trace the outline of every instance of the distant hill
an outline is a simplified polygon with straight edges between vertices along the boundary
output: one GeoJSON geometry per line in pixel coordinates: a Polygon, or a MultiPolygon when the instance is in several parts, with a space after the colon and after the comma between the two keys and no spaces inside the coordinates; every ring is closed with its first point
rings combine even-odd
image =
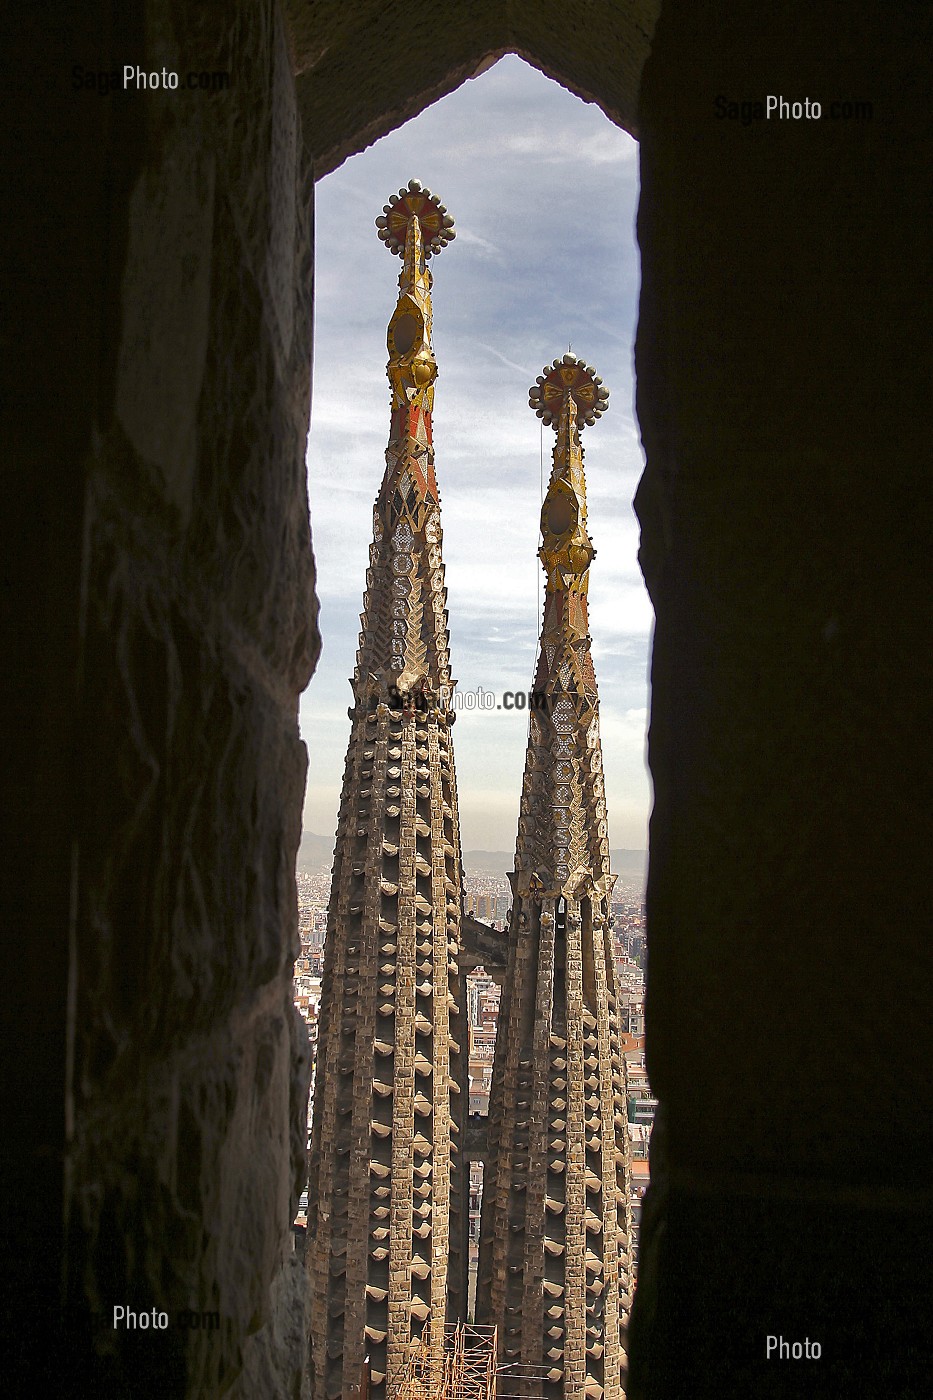
{"type": "Polygon", "coordinates": [[[647,874],[647,864],[648,854],[646,850],[635,850],[621,848],[610,852],[610,867],[612,872],[622,877],[645,879],[647,874]]]}
{"type": "MultiPolygon", "coordinates": [[[[304,874],[328,873],[331,868],[334,850],[334,839],[304,830],[298,852],[297,869],[304,874]]],[[[474,850],[463,852],[463,867],[466,874],[502,876],[513,867],[514,852],[474,850]]],[[[638,850],[618,849],[610,852],[610,869],[620,877],[644,879],[648,853],[638,850]]]]}
{"type": "Polygon", "coordinates": [[[475,850],[463,852],[463,867],[466,874],[473,875],[490,875],[503,876],[508,871],[514,868],[514,852],[488,851],[475,850]]]}
{"type": "MultiPolygon", "coordinates": [[[[514,866],[514,853],[495,851],[474,851],[463,852],[463,866],[466,873],[472,875],[503,875],[514,866]]],[[[610,867],[612,872],[623,878],[644,878],[647,864],[647,852],[638,850],[619,849],[610,851],[610,867]]]]}
{"type": "Polygon", "coordinates": [[[334,851],[334,838],[321,836],[309,831],[303,831],[297,858],[297,870],[304,874],[330,873],[334,851]]]}

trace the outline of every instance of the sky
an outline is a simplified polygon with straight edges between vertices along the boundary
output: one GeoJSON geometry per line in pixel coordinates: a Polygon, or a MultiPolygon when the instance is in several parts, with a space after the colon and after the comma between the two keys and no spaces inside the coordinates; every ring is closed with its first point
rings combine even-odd
{"type": "MultiPolygon", "coordinates": [[[[609,412],[583,434],[590,533],[598,554],[590,570],[590,626],[597,679],[611,846],[644,849],[650,800],[645,747],[652,609],[637,565],[638,527],[631,503],[644,464],[633,409],[633,346],[639,276],[634,227],[638,188],[637,144],[601,113],[514,56],[508,56],[316,184],[314,361],[308,479],[323,645],[321,659],[300,707],[301,731],[311,758],[303,828],[329,838],[334,831],[350,724],[348,716],[375,496],[383,475],[389,425],[386,326],[396,304],[399,263],[378,240],[374,223],[388,197],[414,177],[438,195],[456,221],[456,239],[433,260],[434,352],[439,366],[433,417],[436,474],[440,491],[453,672],[461,690],[527,691],[531,683],[543,602],[543,575],[537,555],[542,485],[548,482],[554,438],[528,406],[528,389],[545,365],[569,350],[595,367],[610,390],[609,412]]],[[[463,850],[514,850],[528,723],[527,711],[460,710],[454,736],[463,850]]]]}

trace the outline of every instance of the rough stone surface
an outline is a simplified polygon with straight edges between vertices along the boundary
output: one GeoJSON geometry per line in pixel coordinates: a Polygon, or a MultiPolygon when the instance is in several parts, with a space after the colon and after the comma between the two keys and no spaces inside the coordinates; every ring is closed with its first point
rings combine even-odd
{"type": "MultiPolygon", "coordinates": [[[[69,1362],[122,1395],[141,1368],[164,1394],[216,1395],[236,1376],[248,1337],[269,1321],[273,1284],[290,1250],[290,1225],[304,1173],[302,1121],[310,1066],[306,1033],[292,1005],[291,970],[297,944],[294,870],[307,759],[297,734],[297,702],[319,650],[304,474],[311,349],[311,178],[300,145],[284,20],[272,4],[228,6],[223,22],[183,6],[153,2],[96,47],[72,43],[72,59],[114,68],[131,56],[150,69],[231,71],[227,93],[150,92],[143,97],[71,94],[75,122],[98,103],[105,149],[103,204],[77,241],[93,237],[96,308],[59,334],[79,345],[83,327],[100,328],[81,426],[65,464],[81,489],[61,498],[82,557],[57,627],[74,630],[64,654],[74,669],[61,696],[75,727],[69,848],[55,850],[72,887],[45,955],[70,971],[65,1069],[56,1103],[67,1106],[65,1209],[68,1236],[67,1313],[75,1344],[69,1362]],[[134,1335],[110,1326],[114,1304],[169,1312],[169,1331],[134,1335]],[[182,1308],[218,1314],[210,1331],[175,1324],[182,1308]]],[[[57,347],[50,340],[44,382],[55,399],[57,347]]]]}
{"type": "Polygon", "coordinates": [[[258,1397],[273,1397],[277,1400],[309,1400],[310,1394],[306,1362],[310,1301],[304,1260],[296,1254],[290,1257],[273,1281],[270,1298],[270,1323],[248,1338],[244,1348],[243,1370],[229,1391],[230,1400],[254,1400],[258,1397]]]}
{"type": "Polygon", "coordinates": [[[288,0],[293,29],[299,103],[311,141],[319,177],[487,67],[506,52],[514,52],[586,100],[598,102],[612,121],[636,133],[638,83],[659,8],[658,0],[595,0],[569,5],[559,0],[484,0],[438,6],[431,11],[429,32],[401,0],[360,0],[352,6],[309,0],[288,0]]]}

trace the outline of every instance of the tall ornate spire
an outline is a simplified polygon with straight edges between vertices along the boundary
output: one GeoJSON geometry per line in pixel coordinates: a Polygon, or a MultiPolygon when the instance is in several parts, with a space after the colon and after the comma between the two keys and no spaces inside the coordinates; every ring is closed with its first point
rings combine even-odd
{"type": "Polygon", "coordinates": [[[431,276],[427,260],[454,237],[452,221],[435,197],[414,181],[390,200],[377,224],[382,241],[402,258],[398,303],[388,327],[391,424],[384,479],[377,497],[350,717],[352,722],[338,822],[322,990],[310,1173],[309,1266],[312,1278],[312,1364],[314,1400],[350,1395],[368,1369],[372,1396],[391,1395],[405,1374],[411,1340],[427,1329],[428,1347],[440,1354],[445,1320],[465,1313],[467,1203],[459,1140],[464,1126],[466,1029],[462,978],[458,970],[462,889],[458,816],[452,742],[451,680],[440,515],[431,428],[436,363],[431,346],[431,276]]]}
{"type": "Polygon", "coordinates": [[[619,1037],[609,902],[612,886],[598,719],[598,699],[588,631],[587,588],[594,549],[587,530],[581,429],[606,409],[609,395],[592,369],[568,354],[547,368],[530,392],[531,407],[557,431],[550,482],[542,510],[540,555],[548,580],[528,742],[516,850],[509,952],[499,1020],[492,1087],[478,1288],[478,1320],[499,1325],[502,1363],[512,1378],[510,1392],[558,1400],[622,1400],[626,1367],[623,1345],[631,1292],[630,1154],[626,1116],[625,1072],[619,1037]]]}

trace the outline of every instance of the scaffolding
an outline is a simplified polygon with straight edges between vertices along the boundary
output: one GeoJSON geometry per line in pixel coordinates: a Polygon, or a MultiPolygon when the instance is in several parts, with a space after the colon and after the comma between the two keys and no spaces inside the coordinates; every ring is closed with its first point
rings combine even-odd
{"type": "Polygon", "coordinates": [[[545,1387],[551,1378],[550,1370],[528,1363],[513,1361],[501,1363],[496,1369],[496,1390],[497,1400],[541,1400],[545,1393],[545,1387]]]}
{"type": "Polygon", "coordinates": [[[443,1350],[439,1352],[432,1344],[430,1327],[426,1327],[419,1338],[413,1338],[403,1375],[391,1393],[390,1400],[496,1400],[497,1328],[455,1322],[444,1327],[443,1350]]]}

